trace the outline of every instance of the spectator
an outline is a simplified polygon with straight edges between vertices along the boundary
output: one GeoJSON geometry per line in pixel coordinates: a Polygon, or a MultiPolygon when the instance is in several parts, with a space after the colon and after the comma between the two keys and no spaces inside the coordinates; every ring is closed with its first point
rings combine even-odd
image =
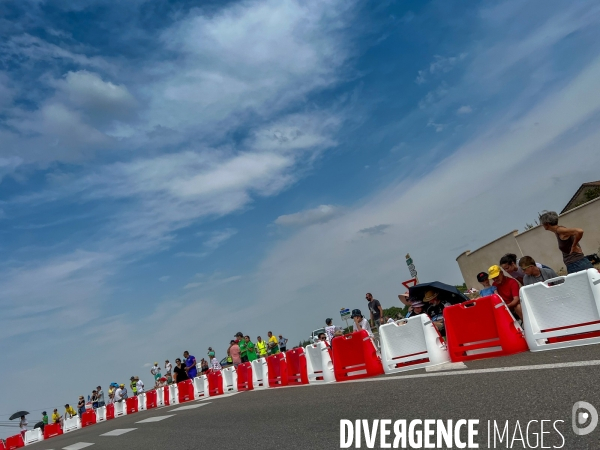
{"type": "Polygon", "coordinates": [[[77,413],[73,408],[73,407],[68,404],[65,404],[65,411],[64,418],[67,419],[74,417],[78,414],[77,413]]]}
{"type": "Polygon", "coordinates": [[[77,406],[78,412],[79,417],[81,418],[82,414],[84,413],[86,409],[85,404],[86,404],[84,396],[79,396],[78,402],[77,406]]]}
{"type": "Polygon", "coordinates": [[[383,315],[383,311],[380,302],[376,299],[374,299],[371,293],[367,293],[365,297],[368,302],[368,306],[370,313],[370,321],[371,327],[378,326],[382,324],[381,319],[383,315]]]}
{"type": "Polygon", "coordinates": [[[489,267],[488,274],[489,278],[493,280],[493,284],[497,289],[497,293],[504,301],[513,314],[516,314],[522,321],[522,312],[520,303],[519,292],[520,287],[517,281],[504,275],[501,268],[496,265],[489,267]]]}
{"type": "Polygon", "coordinates": [[[431,291],[427,291],[424,297],[423,302],[428,304],[426,311],[426,314],[431,318],[432,322],[441,334],[445,336],[445,329],[444,322],[443,311],[445,307],[451,305],[444,303],[442,303],[438,297],[438,292],[434,290],[429,290],[431,291]]]}
{"type": "Polygon", "coordinates": [[[188,371],[186,370],[186,366],[183,364],[181,359],[177,357],[175,361],[176,365],[176,366],[173,370],[174,383],[178,383],[185,380],[189,379],[188,371]]]}
{"type": "Polygon", "coordinates": [[[62,426],[62,416],[58,413],[58,409],[56,408],[55,408],[52,415],[52,420],[53,424],[61,424],[61,428],[62,426]]]}
{"type": "Polygon", "coordinates": [[[558,225],[559,218],[556,212],[545,212],[541,215],[539,220],[544,229],[553,232],[557,238],[559,250],[562,252],[564,263],[569,274],[588,269],[593,268],[591,262],[587,259],[583,253],[579,243],[584,233],[582,229],[576,228],[568,228],[558,225]]]}
{"type": "Polygon", "coordinates": [[[414,302],[421,301],[416,298],[410,296],[409,292],[404,293],[406,294],[399,294],[398,297],[401,302],[402,303],[410,308],[413,304],[414,302]]]}
{"type": "Polygon", "coordinates": [[[95,411],[98,407],[98,401],[97,390],[93,390],[91,398],[92,406],[95,411]]]}
{"type": "Polygon", "coordinates": [[[207,361],[203,358],[201,360],[201,373],[204,374],[209,371],[209,365],[207,361]]]}
{"type": "Polygon", "coordinates": [[[222,370],[222,367],[219,361],[213,353],[213,356],[211,360],[211,369],[214,371],[218,371],[222,370]]]}
{"type": "Polygon", "coordinates": [[[384,323],[393,323],[395,322],[393,318],[384,316],[384,323]]]}
{"type": "Polygon", "coordinates": [[[143,382],[140,378],[136,376],[136,386],[138,394],[140,394],[144,393],[144,389],[145,387],[143,382]]]}
{"type": "Polygon", "coordinates": [[[364,317],[359,309],[353,309],[352,312],[351,317],[354,321],[353,326],[353,331],[366,330],[371,337],[372,335],[371,328],[368,321],[364,317]]]}
{"type": "Polygon", "coordinates": [[[419,315],[424,313],[424,303],[420,301],[414,301],[411,305],[407,314],[406,313],[406,318],[408,318],[419,315]]]}
{"type": "Polygon", "coordinates": [[[270,330],[268,334],[269,339],[267,345],[269,349],[269,354],[272,355],[276,354],[280,352],[277,337],[276,338],[270,330]]]}
{"type": "Polygon", "coordinates": [[[132,390],[134,396],[137,396],[137,390],[135,378],[133,375],[130,379],[130,387],[132,390]]]}
{"type": "Polygon", "coordinates": [[[231,345],[230,346],[229,351],[230,357],[231,355],[233,365],[236,367],[242,362],[241,357],[241,353],[239,345],[234,341],[233,340],[231,345]]]}
{"type": "Polygon", "coordinates": [[[258,352],[258,356],[259,358],[266,357],[267,355],[267,343],[262,340],[261,336],[258,336],[256,345],[258,352]]]}
{"type": "Polygon", "coordinates": [[[113,386],[112,383],[109,387],[108,395],[109,397],[109,403],[114,403],[114,396],[115,392],[118,387],[119,386],[113,386]]]}
{"type": "Polygon", "coordinates": [[[24,415],[22,416],[21,416],[19,424],[20,430],[20,432],[24,440],[25,434],[27,431],[27,427],[28,423],[24,415]]]}
{"type": "MultiPolygon", "coordinates": [[[[523,286],[523,282],[524,272],[520,269],[519,264],[519,260],[515,254],[508,253],[503,256],[500,260],[499,264],[510,276],[518,281],[523,286]]],[[[540,268],[547,267],[538,263],[538,267],[540,268]]]]}
{"type": "Polygon", "coordinates": [[[480,272],[477,276],[478,283],[479,282],[485,287],[479,291],[480,296],[483,297],[487,296],[492,295],[497,291],[497,287],[491,285],[490,283],[488,274],[485,272],[480,272]]]}
{"type": "Polygon", "coordinates": [[[530,285],[538,282],[542,282],[551,279],[559,276],[550,268],[546,268],[544,267],[540,268],[533,258],[529,256],[525,256],[520,259],[519,264],[524,273],[524,286],[530,285]]]}
{"type": "Polygon", "coordinates": [[[125,386],[121,385],[115,389],[113,397],[113,402],[115,403],[119,402],[123,400],[123,391],[124,387],[125,386]]]}
{"type": "Polygon", "coordinates": [[[286,351],[286,347],[288,340],[287,338],[282,337],[282,335],[280,335],[278,336],[279,340],[279,347],[281,352],[285,352],[286,351]]]}
{"type": "Polygon", "coordinates": [[[248,362],[251,362],[257,359],[255,344],[251,342],[250,338],[247,334],[244,338],[247,351],[247,356],[248,362]]]}
{"type": "Polygon", "coordinates": [[[235,334],[236,341],[240,349],[240,352],[241,362],[248,362],[246,343],[243,333],[239,332],[235,334]]]}
{"type": "Polygon", "coordinates": [[[215,355],[215,353],[213,349],[211,348],[213,347],[208,347],[208,352],[207,354],[209,358],[209,360],[213,360],[212,359],[215,355]]]}
{"type": "Polygon", "coordinates": [[[49,420],[49,419],[46,411],[43,411],[42,414],[42,422],[41,429],[43,434],[44,430],[44,429],[47,424],[48,426],[49,420]]]}
{"type": "Polygon", "coordinates": [[[100,385],[97,388],[98,406],[98,407],[102,407],[105,406],[105,402],[104,393],[100,385]]]}
{"type": "Polygon", "coordinates": [[[335,331],[339,328],[334,325],[333,326],[333,322],[332,318],[327,318],[325,322],[326,322],[325,332],[327,337],[327,341],[331,343],[335,334],[335,331]]]}
{"type": "Polygon", "coordinates": [[[161,370],[156,361],[150,371],[154,378],[155,384],[156,387],[158,384],[158,379],[161,378],[161,370]]]}
{"type": "MultiPolygon", "coordinates": [[[[165,360],[165,374],[167,381],[168,384],[172,383],[172,375],[173,369],[172,364],[168,361],[170,360],[165,360]]],[[[160,376],[159,379],[161,378],[160,376]]]]}
{"type": "Polygon", "coordinates": [[[196,360],[194,356],[190,355],[188,351],[184,351],[183,355],[185,359],[185,364],[188,377],[188,378],[192,379],[196,377],[197,376],[197,372],[196,365],[197,364],[196,360]]]}
{"type": "Polygon", "coordinates": [[[317,339],[318,337],[318,341],[323,341],[327,347],[331,347],[331,345],[327,338],[327,337],[326,333],[319,333],[317,339]]]}

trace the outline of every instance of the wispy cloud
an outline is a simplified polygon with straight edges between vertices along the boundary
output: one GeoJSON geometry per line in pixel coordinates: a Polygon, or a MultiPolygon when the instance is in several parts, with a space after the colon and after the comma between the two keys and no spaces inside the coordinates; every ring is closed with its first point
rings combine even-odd
{"type": "Polygon", "coordinates": [[[274,222],[277,225],[291,227],[306,226],[318,223],[324,223],[336,217],[340,216],[343,212],[343,208],[333,205],[321,205],[315,208],[297,212],[292,214],[284,215],[279,216],[274,222]]]}

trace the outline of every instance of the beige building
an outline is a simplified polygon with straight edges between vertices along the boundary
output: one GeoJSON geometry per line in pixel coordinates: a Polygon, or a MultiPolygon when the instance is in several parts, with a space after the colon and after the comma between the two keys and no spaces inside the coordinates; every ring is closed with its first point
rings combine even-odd
{"type": "MultiPolygon", "coordinates": [[[[555,235],[539,225],[523,232],[515,230],[473,251],[468,250],[459,255],[456,259],[467,287],[480,289],[481,285],[477,281],[476,276],[479,272],[486,271],[491,265],[498,264],[501,257],[507,253],[514,253],[519,258],[526,255],[533,257],[536,261],[551,267],[557,272],[565,268],[555,235]]],[[[568,227],[575,227],[584,229],[584,235],[580,244],[585,255],[600,253],[600,197],[572,209],[560,215],[559,224],[568,227]]]]}

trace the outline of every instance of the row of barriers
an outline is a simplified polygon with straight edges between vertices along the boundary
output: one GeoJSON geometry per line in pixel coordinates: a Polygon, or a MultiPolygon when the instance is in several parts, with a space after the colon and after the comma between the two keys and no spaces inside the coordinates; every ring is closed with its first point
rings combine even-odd
{"type": "Polygon", "coordinates": [[[292,386],[346,381],[422,368],[452,362],[460,362],[509,355],[527,351],[533,352],[600,343],[600,274],[595,268],[524,287],[519,291],[523,314],[523,328],[519,325],[502,299],[496,294],[444,308],[446,340],[442,338],[434,324],[426,314],[383,325],[379,329],[380,351],[365,330],[334,338],[330,348],[324,341],[218,371],[211,371],[196,378],[149,391],[123,401],[85,412],[79,417],[65,420],[61,429],[60,424],[46,425],[43,433],[37,429],[7,438],[5,449],[11,450],[104,421],[135,413],[139,411],[237,392],[292,386]]]}

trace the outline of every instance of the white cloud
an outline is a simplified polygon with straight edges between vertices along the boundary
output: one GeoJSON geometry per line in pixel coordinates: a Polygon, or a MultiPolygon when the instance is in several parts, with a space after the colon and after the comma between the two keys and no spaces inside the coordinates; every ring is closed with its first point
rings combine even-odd
{"type": "Polygon", "coordinates": [[[281,226],[294,227],[307,226],[318,223],[324,223],[336,217],[340,216],[343,212],[342,208],[332,205],[321,205],[313,209],[306,210],[291,214],[278,216],[274,223],[281,226]]]}
{"type": "Polygon", "coordinates": [[[432,121],[430,121],[427,123],[427,127],[432,127],[435,129],[436,133],[439,133],[443,131],[447,126],[447,124],[436,123],[432,121]]]}
{"type": "Polygon", "coordinates": [[[461,115],[464,114],[468,114],[472,112],[473,110],[471,106],[469,105],[464,105],[459,108],[458,109],[456,112],[461,115]]]}
{"type": "Polygon", "coordinates": [[[170,276],[162,276],[157,279],[161,282],[166,282],[172,277],[170,276]]]}
{"type": "Polygon", "coordinates": [[[220,230],[212,233],[209,239],[204,242],[203,245],[208,248],[214,250],[221,246],[224,242],[228,240],[232,237],[237,234],[238,230],[231,228],[225,228],[227,229],[220,230]]]}
{"type": "Polygon", "coordinates": [[[430,74],[442,73],[446,73],[453,69],[455,65],[462,61],[467,57],[467,53],[462,53],[458,56],[444,57],[439,55],[435,55],[434,60],[430,63],[429,70],[430,74]]]}

